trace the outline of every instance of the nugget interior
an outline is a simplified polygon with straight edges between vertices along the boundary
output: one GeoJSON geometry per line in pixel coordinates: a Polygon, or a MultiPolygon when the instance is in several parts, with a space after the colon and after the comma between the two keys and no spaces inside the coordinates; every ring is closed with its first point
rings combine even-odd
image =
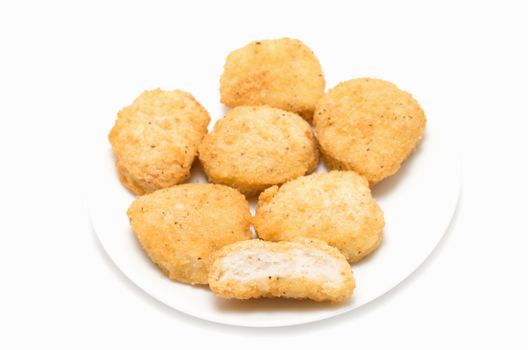
{"type": "Polygon", "coordinates": [[[220,282],[233,280],[244,283],[263,280],[265,284],[271,275],[272,278],[304,278],[337,286],[343,283],[343,278],[340,273],[340,265],[336,258],[328,256],[317,250],[313,249],[304,250],[298,249],[291,250],[287,253],[283,252],[273,252],[256,249],[241,251],[232,253],[221,259],[220,263],[224,269],[224,273],[220,278],[220,282]]]}
{"type": "Polygon", "coordinates": [[[236,243],[226,246],[214,254],[214,260],[209,273],[209,286],[216,295],[226,298],[245,299],[267,297],[276,297],[302,299],[311,299],[317,301],[340,301],[350,297],[355,286],[355,282],[351,269],[344,256],[335,248],[331,247],[324,242],[316,239],[299,238],[295,241],[269,242],[255,239],[236,243]]]}

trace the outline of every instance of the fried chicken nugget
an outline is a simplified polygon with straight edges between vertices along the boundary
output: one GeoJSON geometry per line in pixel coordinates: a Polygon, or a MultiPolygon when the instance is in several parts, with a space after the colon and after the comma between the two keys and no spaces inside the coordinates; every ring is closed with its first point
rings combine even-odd
{"type": "Polygon", "coordinates": [[[137,197],[128,210],[128,214],[132,228],[139,242],[152,261],[171,279],[184,283],[195,284],[207,284],[208,268],[211,262],[212,253],[218,249],[226,245],[251,238],[249,206],[244,196],[234,189],[226,186],[209,184],[183,184],[154,192],[143,196],[137,197]]]}
{"type": "Polygon", "coordinates": [[[145,91],[129,106],[124,108],[118,113],[118,117],[109,135],[115,157],[115,162],[121,183],[136,194],[140,195],[181,183],[190,175],[190,168],[196,155],[198,146],[201,140],[206,133],[210,118],[208,113],[189,93],[179,90],[167,91],[157,90],[145,91]]]}
{"type": "Polygon", "coordinates": [[[321,152],[327,166],[332,169],[345,170],[353,170],[366,177],[370,184],[373,185],[385,178],[392,175],[400,168],[401,164],[415,148],[422,137],[426,123],[424,112],[415,99],[408,93],[401,90],[393,84],[383,80],[366,78],[349,80],[338,85],[329,91],[318,103],[314,117],[314,123],[321,152]]]}
{"type": "Polygon", "coordinates": [[[310,125],[297,114],[266,106],[256,106],[252,107],[242,106],[230,110],[225,117],[217,122],[213,131],[205,136],[199,148],[199,158],[208,177],[213,182],[228,185],[236,188],[245,194],[250,195],[255,194],[273,185],[280,184],[313,171],[318,164],[318,154],[317,145],[310,125]]]}
{"type": "Polygon", "coordinates": [[[316,103],[324,95],[325,82],[321,66],[314,54],[306,45],[299,40],[287,38],[281,39],[255,41],[242,48],[235,50],[228,55],[220,82],[221,102],[230,107],[245,105],[268,105],[297,113],[310,122],[316,103]]]}
{"type": "Polygon", "coordinates": [[[292,242],[268,242],[255,239],[228,245],[215,253],[213,262],[209,275],[209,286],[216,295],[225,298],[245,299],[267,297],[276,297],[302,299],[311,299],[317,301],[340,301],[350,297],[356,284],[351,269],[344,256],[336,249],[319,240],[313,239],[302,239],[292,242]]]}
{"type": "Polygon", "coordinates": [[[328,173],[314,174],[298,178],[283,185],[279,188],[274,186],[261,193],[253,220],[253,224],[259,237],[265,240],[275,241],[290,240],[299,237],[310,237],[320,239],[339,249],[351,264],[356,262],[368,255],[378,247],[382,240],[382,230],[384,226],[384,219],[383,212],[372,197],[368,184],[365,178],[351,171],[332,171],[328,173]]]}

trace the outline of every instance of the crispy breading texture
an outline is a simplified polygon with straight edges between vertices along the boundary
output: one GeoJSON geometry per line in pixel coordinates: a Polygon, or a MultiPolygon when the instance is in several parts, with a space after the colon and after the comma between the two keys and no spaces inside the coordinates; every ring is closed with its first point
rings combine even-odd
{"type": "Polygon", "coordinates": [[[234,189],[226,186],[209,184],[185,184],[159,190],[143,196],[137,197],[128,210],[128,214],[132,228],[139,242],[152,261],[171,279],[185,283],[194,284],[207,284],[208,269],[213,252],[226,245],[251,238],[249,206],[244,196],[234,189]]]}
{"type": "Polygon", "coordinates": [[[245,105],[268,105],[297,113],[307,120],[311,120],[316,103],[324,95],[325,82],[321,66],[313,52],[301,40],[286,38],[279,39],[255,41],[230,53],[227,57],[220,83],[221,102],[230,107],[245,105]]]}
{"type": "Polygon", "coordinates": [[[324,241],[340,250],[350,263],[356,262],[368,255],[378,247],[382,240],[382,230],[384,226],[384,219],[383,212],[372,197],[368,184],[365,178],[351,171],[332,171],[328,173],[314,174],[298,178],[283,185],[279,188],[274,186],[261,193],[253,220],[253,224],[259,237],[265,240],[275,241],[290,240],[299,237],[313,237],[324,241]]]}
{"type": "Polygon", "coordinates": [[[345,170],[353,170],[366,177],[371,186],[385,178],[394,174],[420,141],[422,137],[426,123],[425,113],[415,99],[408,93],[401,90],[393,84],[384,80],[366,78],[349,80],[338,85],[329,91],[318,103],[314,117],[314,123],[321,152],[327,166],[332,169],[345,170]]]}
{"type": "Polygon", "coordinates": [[[225,247],[215,253],[209,276],[209,286],[216,295],[225,298],[244,299],[268,297],[276,297],[302,299],[311,299],[317,301],[341,301],[348,298],[352,295],[355,285],[355,281],[351,269],[344,256],[336,249],[319,240],[302,238],[291,242],[268,242],[256,239],[232,244],[225,247]]]}
{"type": "Polygon", "coordinates": [[[316,168],[318,161],[318,154],[317,145],[310,125],[297,114],[266,106],[241,106],[230,110],[225,117],[217,122],[213,131],[205,136],[199,147],[199,158],[206,174],[212,182],[228,185],[236,188],[246,195],[256,194],[273,185],[277,185],[311,172],[316,168]]]}
{"type": "Polygon", "coordinates": [[[184,181],[190,174],[190,169],[196,154],[200,141],[206,133],[210,118],[208,113],[189,93],[179,90],[167,91],[157,90],[145,91],[129,106],[122,109],[118,114],[117,120],[109,135],[115,157],[115,162],[121,183],[133,192],[139,195],[178,184],[184,181]]]}

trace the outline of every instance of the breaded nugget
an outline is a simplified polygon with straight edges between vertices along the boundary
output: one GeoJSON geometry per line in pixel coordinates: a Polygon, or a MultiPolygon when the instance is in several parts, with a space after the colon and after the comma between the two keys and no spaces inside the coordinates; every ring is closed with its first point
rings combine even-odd
{"type": "Polygon", "coordinates": [[[216,252],[209,276],[209,286],[216,295],[226,298],[245,299],[267,297],[277,297],[301,299],[311,299],[317,301],[340,301],[350,297],[355,286],[355,282],[351,269],[344,256],[336,249],[319,240],[313,239],[301,239],[294,242],[268,242],[255,239],[229,245],[216,252]]]}
{"type": "Polygon", "coordinates": [[[318,60],[310,49],[299,40],[286,38],[280,39],[255,41],[242,48],[235,50],[228,55],[220,82],[221,102],[230,107],[245,105],[268,105],[297,113],[310,122],[317,102],[324,95],[325,83],[321,66],[318,60]]]}
{"type": "Polygon", "coordinates": [[[370,184],[373,185],[396,172],[402,163],[414,149],[422,137],[426,123],[426,119],[423,111],[417,102],[410,94],[399,89],[394,84],[378,79],[353,79],[340,84],[329,91],[318,103],[314,117],[314,122],[321,151],[328,167],[332,169],[347,170],[353,170],[366,177],[370,184]]]}
{"type": "Polygon", "coordinates": [[[209,184],[185,184],[164,189],[136,198],[128,210],[128,214],[132,228],[141,245],[153,262],[171,279],[185,283],[196,284],[207,284],[207,268],[210,264],[212,253],[225,245],[251,238],[249,206],[244,196],[234,189],[226,186],[209,184]]]}
{"type": "Polygon", "coordinates": [[[318,152],[315,138],[309,124],[298,115],[278,109],[266,106],[259,106],[249,107],[244,106],[235,108],[228,112],[226,116],[217,122],[213,131],[205,136],[199,148],[199,158],[209,179],[213,182],[232,186],[249,195],[257,193],[273,185],[280,184],[305,174],[314,170],[318,162],[318,152]]]}
{"type": "Polygon", "coordinates": [[[291,240],[297,237],[311,237],[320,239],[339,249],[350,263],[358,261],[376,249],[381,243],[384,224],[383,212],[372,197],[368,184],[365,178],[351,171],[332,171],[328,173],[314,174],[293,180],[279,187],[274,186],[261,193],[253,220],[253,224],[258,235],[261,239],[274,241],[291,240]]]}
{"type": "Polygon", "coordinates": [[[121,183],[136,194],[142,194],[181,183],[190,175],[190,168],[196,155],[198,146],[207,129],[210,118],[208,112],[188,93],[180,90],[166,91],[158,89],[142,93],[130,106],[124,108],[118,113],[118,117],[109,135],[115,157],[115,162],[121,183]]]}

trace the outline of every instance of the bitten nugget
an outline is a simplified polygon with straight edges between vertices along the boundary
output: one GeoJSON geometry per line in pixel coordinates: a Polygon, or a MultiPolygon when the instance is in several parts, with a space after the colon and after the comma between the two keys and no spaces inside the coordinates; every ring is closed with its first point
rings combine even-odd
{"type": "Polygon", "coordinates": [[[209,273],[209,286],[216,295],[226,298],[244,299],[266,297],[277,297],[301,299],[311,299],[317,301],[340,301],[350,297],[355,286],[355,282],[351,269],[343,255],[336,249],[319,240],[311,239],[302,239],[295,242],[268,242],[260,240],[250,240],[233,244],[225,247],[214,254],[214,261],[209,273]]]}
{"type": "Polygon", "coordinates": [[[109,135],[115,157],[115,162],[121,183],[136,194],[142,194],[181,183],[190,175],[190,168],[196,155],[198,146],[207,129],[210,118],[208,112],[188,93],[180,90],[164,91],[159,89],[144,92],[129,106],[124,108],[118,113],[118,117],[109,135]]]}
{"type": "Polygon", "coordinates": [[[209,184],[184,184],[157,191],[153,193],[136,198],[128,210],[128,214],[132,228],[141,245],[152,261],[170,278],[177,281],[193,284],[207,284],[207,275],[212,253],[225,245],[251,238],[250,225],[250,214],[248,204],[243,195],[234,189],[226,186],[209,184]]]}
{"type": "Polygon", "coordinates": [[[300,237],[311,237],[320,239],[339,249],[350,263],[358,261],[376,249],[381,243],[384,224],[383,212],[372,197],[367,181],[361,176],[351,171],[333,171],[328,173],[314,174],[293,180],[279,187],[274,186],[261,193],[253,220],[254,227],[259,237],[265,240],[275,241],[290,240],[300,237]]]}
{"type": "Polygon", "coordinates": [[[199,148],[199,158],[208,177],[213,182],[228,185],[236,188],[248,195],[255,194],[273,185],[280,184],[313,171],[318,164],[318,154],[317,145],[310,125],[298,115],[278,109],[266,106],[256,107],[237,107],[228,112],[226,116],[217,122],[213,131],[205,136],[199,148]]]}
{"type": "Polygon", "coordinates": [[[332,169],[345,170],[353,170],[366,177],[370,184],[373,185],[396,172],[404,161],[414,149],[422,137],[426,123],[426,119],[423,111],[417,102],[410,94],[399,89],[394,84],[378,79],[353,79],[340,84],[329,91],[318,103],[314,117],[314,121],[321,152],[328,167],[332,169]]]}
{"type": "Polygon", "coordinates": [[[325,83],[321,65],[311,50],[299,40],[286,38],[280,39],[255,41],[242,48],[235,50],[228,55],[220,82],[221,102],[230,107],[245,105],[267,105],[298,113],[310,122],[317,102],[324,95],[325,83]]]}

